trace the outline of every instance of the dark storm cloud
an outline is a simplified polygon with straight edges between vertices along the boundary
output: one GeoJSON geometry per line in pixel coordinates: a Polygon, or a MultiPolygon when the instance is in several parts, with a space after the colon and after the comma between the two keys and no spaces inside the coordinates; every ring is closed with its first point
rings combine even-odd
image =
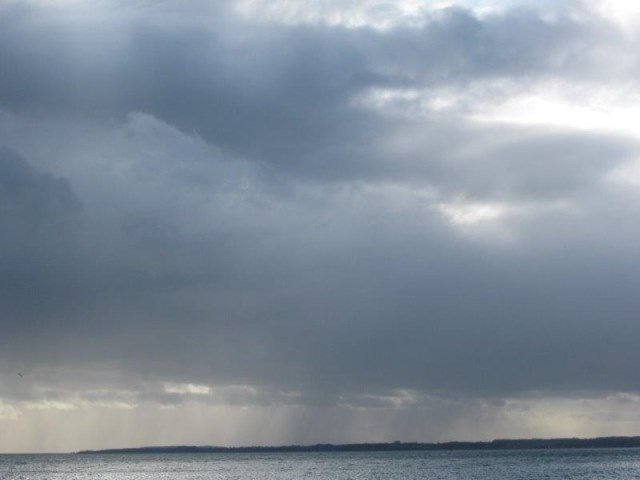
{"type": "MultiPolygon", "coordinates": [[[[619,46],[618,34],[602,20],[577,20],[570,14],[550,21],[534,10],[510,10],[483,18],[460,8],[426,16],[422,27],[398,26],[386,31],[312,25],[287,26],[239,19],[223,8],[206,23],[188,16],[169,20],[162,11],[133,7],[73,15],[63,8],[10,5],[0,12],[0,105],[7,112],[0,138],[24,154],[32,166],[11,151],[0,153],[0,217],[3,232],[0,265],[14,265],[3,272],[1,359],[10,367],[112,368],[116,379],[55,377],[60,390],[83,391],[100,384],[158,403],[177,403],[182,394],[156,388],[162,382],[256,386],[274,394],[227,394],[224,401],[241,404],[290,401],[282,392],[295,392],[295,402],[310,404],[393,405],[399,388],[470,396],[522,394],[531,391],[637,391],[634,368],[640,357],[634,341],[640,333],[636,274],[638,270],[636,193],[609,183],[607,176],[633,158],[636,142],[619,136],[547,128],[483,125],[453,114],[398,115],[357,104],[372,89],[464,89],[486,80],[505,81],[495,100],[541,80],[586,78],[595,82],[605,74],[590,53],[603,43],[619,46]],[[457,202],[504,202],[505,217],[471,234],[442,215],[442,207],[457,202]],[[156,385],[147,391],[140,378],[156,385]]],[[[0,394],[36,395],[13,386],[15,378],[0,394]]]]}
{"type": "Polygon", "coordinates": [[[36,170],[15,152],[5,147],[0,147],[0,221],[2,232],[0,239],[0,314],[3,319],[3,343],[13,342],[15,330],[19,329],[33,333],[43,321],[42,312],[58,304],[68,291],[61,283],[68,280],[70,252],[77,246],[76,234],[80,226],[81,204],[65,180],[36,170]]]}
{"type": "Polygon", "coordinates": [[[313,177],[352,177],[366,173],[370,152],[362,147],[375,140],[382,131],[403,126],[349,105],[353,97],[369,88],[433,88],[444,85],[464,85],[488,78],[507,78],[521,83],[549,75],[603,75],[589,54],[591,46],[609,30],[605,23],[572,20],[568,15],[552,21],[543,19],[539,11],[515,10],[481,19],[466,10],[454,8],[425,16],[424,26],[417,28],[397,27],[383,33],[369,28],[352,29],[326,26],[285,26],[238,20],[225,10],[205,17],[208,22],[199,22],[184,12],[174,20],[160,14],[164,10],[145,4],[120,11],[108,9],[97,15],[79,13],[77,19],[56,8],[29,9],[20,5],[5,8],[1,21],[0,58],[6,72],[0,81],[0,101],[5,107],[21,111],[52,111],[86,115],[121,115],[142,110],[188,131],[195,131],[214,144],[313,177]]]}
{"type": "Polygon", "coordinates": [[[67,238],[76,225],[80,211],[80,203],[65,180],[37,171],[15,152],[5,147],[0,147],[0,168],[1,220],[5,230],[2,239],[2,250],[6,253],[26,248],[35,253],[45,245],[56,246],[59,237],[67,238]]]}

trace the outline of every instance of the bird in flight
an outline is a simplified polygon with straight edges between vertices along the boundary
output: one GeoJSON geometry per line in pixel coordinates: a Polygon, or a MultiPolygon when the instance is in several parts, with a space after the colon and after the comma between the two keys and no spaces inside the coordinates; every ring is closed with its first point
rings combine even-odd
{"type": "Polygon", "coordinates": [[[16,374],[21,378],[23,378],[23,374],[19,372],[16,374]]]}

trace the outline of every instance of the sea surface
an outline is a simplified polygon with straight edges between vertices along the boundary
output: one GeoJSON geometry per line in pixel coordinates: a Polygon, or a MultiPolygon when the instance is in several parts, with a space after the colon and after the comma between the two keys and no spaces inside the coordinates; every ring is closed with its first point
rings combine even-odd
{"type": "Polygon", "coordinates": [[[516,479],[640,479],[640,449],[596,449],[588,450],[453,451],[427,452],[308,453],[230,454],[184,454],[156,455],[152,454],[104,455],[0,455],[0,479],[43,480],[73,479],[122,480],[202,479],[239,480],[250,479],[287,480],[316,479],[320,480],[419,479],[485,479],[489,480],[516,479]]]}

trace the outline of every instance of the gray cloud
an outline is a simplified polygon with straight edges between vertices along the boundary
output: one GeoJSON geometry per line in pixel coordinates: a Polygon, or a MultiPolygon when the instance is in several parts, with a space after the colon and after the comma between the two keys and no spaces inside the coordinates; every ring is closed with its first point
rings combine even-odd
{"type": "MultiPolygon", "coordinates": [[[[45,319],[41,314],[69,297],[70,292],[66,286],[60,284],[59,275],[67,277],[73,267],[69,262],[73,256],[69,254],[77,245],[76,235],[80,226],[81,204],[66,181],[38,171],[31,166],[15,152],[6,148],[0,148],[0,221],[3,233],[0,242],[0,261],[1,277],[0,309],[3,320],[4,343],[12,342],[17,329],[29,334],[36,333],[43,324],[57,324],[61,319],[45,319]]],[[[61,314],[59,309],[54,315],[61,314]]]]}
{"type": "MultiPolygon", "coordinates": [[[[195,1],[176,18],[143,2],[135,7],[105,5],[98,13],[11,3],[0,12],[0,60],[8,73],[0,78],[0,142],[10,147],[0,151],[0,262],[1,274],[0,399],[24,406],[50,401],[81,408],[146,404],[192,408],[226,405],[302,409],[335,409],[332,426],[342,424],[347,411],[403,410],[390,432],[418,434],[408,418],[424,419],[434,411],[449,412],[436,430],[444,436],[459,412],[510,397],[525,402],[534,395],[598,396],[637,391],[634,366],[639,361],[637,320],[637,194],[633,184],[615,181],[615,173],[634,166],[638,139],[618,132],[478,121],[468,115],[468,105],[443,111],[420,103],[452,90],[468,102],[498,103],[544,82],[585,82],[596,85],[631,82],[599,55],[602,48],[623,49],[627,40],[607,20],[572,10],[548,19],[544,11],[513,9],[482,16],[461,7],[424,15],[419,26],[396,25],[387,30],[308,24],[286,25],[240,17],[222,4],[202,23],[190,9],[204,15],[195,1]],[[386,92],[409,98],[377,107],[367,100],[386,92]],[[17,379],[14,371],[25,371],[28,382],[17,379]]],[[[287,439],[308,437],[292,428],[287,439]]]]}
{"type": "Polygon", "coordinates": [[[523,83],[558,74],[573,77],[602,76],[601,66],[591,52],[602,36],[616,37],[605,22],[574,20],[568,15],[549,22],[536,10],[514,10],[480,19],[466,9],[454,8],[426,16],[421,28],[398,27],[387,32],[326,26],[282,26],[239,21],[228,13],[206,14],[211,23],[194,22],[191,16],[172,21],[146,4],[119,11],[112,8],[74,23],[56,8],[33,10],[16,5],[3,14],[1,58],[8,72],[0,86],[0,100],[5,107],[30,111],[46,109],[78,115],[124,115],[132,111],[144,111],[188,131],[194,130],[212,143],[301,174],[330,178],[361,175],[372,152],[362,148],[386,130],[400,126],[350,106],[351,98],[368,88],[434,88],[439,85],[468,85],[485,78],[502,79],[523,83]],[[29,28],[36,17],[39,28],[29,28]]]}

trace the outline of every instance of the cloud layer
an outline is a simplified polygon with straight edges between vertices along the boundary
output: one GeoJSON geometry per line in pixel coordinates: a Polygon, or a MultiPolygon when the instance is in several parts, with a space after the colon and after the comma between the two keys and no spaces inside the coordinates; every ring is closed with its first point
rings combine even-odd
{"type": "Polygon", "coordinates": [[[0,425],[21,433],[0,439],[0,450],[62,450],[166,439],[166,443],[249,443],[466,438],[630,431],[638,419],[607,416],[637,400],[638,312],[638,140],[640,135],[629,121],[637,117],[637,39],[615,13],[616,4],[497,2],[384,6],[370,2],[324,3],[322,8],[295,2],[185,3],[138,2],[127,6],[108,1],[93,5],[8,2],[0,5],[0,149],[0,425]],[[90,435],[105,417],[139,426],[129,435],[90,435]],[[42,420],[40,438],[52,438],[58,422],[75,422],[73,432],[57,445],[28,434],[42,420]],[[200,414],[214,423],[228,417],[223,435],[189,423],[200,414]],[[565,418],[554,430],[545,418],[565,418]],[[187,419],[179,429],[170,415],[187,419]]]}

